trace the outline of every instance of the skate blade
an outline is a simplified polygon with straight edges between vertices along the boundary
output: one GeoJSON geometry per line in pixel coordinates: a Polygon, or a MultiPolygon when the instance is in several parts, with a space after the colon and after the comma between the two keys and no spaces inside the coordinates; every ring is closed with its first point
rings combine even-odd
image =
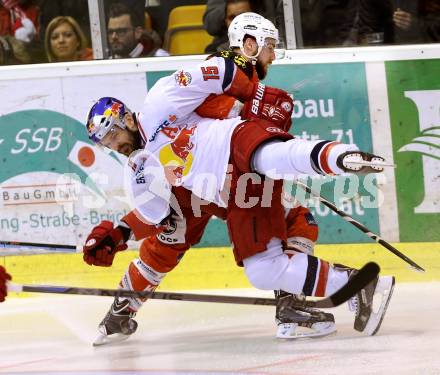
{"type": "Polygon", "coordinates": [[[350,170],[354,172],[365,173],[374,173],[383,172],[385,167],[391,167],[395,168],[396,166],[395,164],[386,162],[383,158],[374,156],[369,160],[365,160],[361,152],[357,154],[347,155],[343,160],[343,165],[350,170]]]}
{"type": "Polygon", "coordinates": [[[391,299],[395,283],[395,278],[392,276],[383,276],[379,282],[375,290],[375,294],[382,294],[381,304],[376,313],[373,309],[367,324],[364,330],[364,333],[370,336],[375,335],[379,330],[383,320],[390,301],[391,299]]]}
{"type": "Polygon", "coordinates": [[[365,166],[369,167],[383,169],[381,168],[387,167],[396,168],[396,164],[390,163],[384,161],[378,160],[367,161],[363,160],[353,160],[351,161],[347,161],[347,164],[352,164],[361,166],[365,166]]]}
{"type": "Polygon", "coordinates": [[[327,336],[336,333],[337,331],[335,323],[331,322],[320,322],[313,324],[311,328],[298,327],[297,323],[290,323],[280,324],[278,327],[276,337],[280,339],[289,339],[312,338],[318,338],[327,336]],[[304,328],[304,331],[299,331],[298,328],[304,328]]]}
{"type": "Polygon", "coordinates": [[[106,345],[119,342],[126,340],[131,336],[118,333],[110,335],[107,335],[100,333],[93,343],[93,346],[99,346],[106,345]]]}

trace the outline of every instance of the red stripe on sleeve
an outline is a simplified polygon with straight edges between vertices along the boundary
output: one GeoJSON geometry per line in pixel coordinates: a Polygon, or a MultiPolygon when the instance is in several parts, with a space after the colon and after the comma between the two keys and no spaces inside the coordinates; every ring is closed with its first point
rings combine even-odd
{"type": "Polygon", "coordinates": [[[321,150],[319,159],[321,170],[325,173],[329,175],[333,175],[335,173],[330,168],[328,164],[328,156],[330,152],[330,150],[336,145],[340,143],[338,142],[332,142],[330,143],[329,143],[321,150]]]}
{"type": "Polygon", "coordinates": [[[321,260],[321,265],[319,273],[318,281],[315,293],[315,296],[320,297],[324,297],[328,278],[329,268],[329,263],[325,261],[321,260]]]}

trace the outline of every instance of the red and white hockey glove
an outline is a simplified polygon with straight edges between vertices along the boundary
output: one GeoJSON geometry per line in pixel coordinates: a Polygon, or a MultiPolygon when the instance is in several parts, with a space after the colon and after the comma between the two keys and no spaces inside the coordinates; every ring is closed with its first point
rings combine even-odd
{"type": "Polygon", "coordinates": [[[275,105],[268,104],[264,104],[262,111],[261,118],[271,122],[277,127],[281,128],[283,130],[287,131],[290,127],[291,120],[290,113],[286,112],[283,108],[275,105]]]}
{"type": "Polygon", "coordinates": [[[86,263],[90,265],[108,267],[112,265],[115,256],[118,251],[123,251],[127,249],[127,245],[126,242],[129,236],[128,235],[124,236],[124,230],[129,230],[128,228],[124,228],[119,226],[115,228],[113,227],[113,223],[109,221],[102,221],[99,225],[95,227],[89,235],[83,248],[83,258],[86,263]]]}
{"type": "Polygon", "coordinates": [[[6,301],[5,300],[6,295],[7,297],[7,287],[6,283],[7,281],[12,279],[11,275],[9,275],[6,271],[4,267],[0,266],[0,302],[6,301]]]}
{"type": "Polygon", "coordinates": [[[254,91],[250,99],[245,103],[241,113],[242,119],[253,120],[264,119],[271,122],[276,126],[285,131],[288,131],[291,126],[291,117],[293,110],[293,99],[283,90],[268,86],[267,86],[259,82],[254,86],[254,91]]]}

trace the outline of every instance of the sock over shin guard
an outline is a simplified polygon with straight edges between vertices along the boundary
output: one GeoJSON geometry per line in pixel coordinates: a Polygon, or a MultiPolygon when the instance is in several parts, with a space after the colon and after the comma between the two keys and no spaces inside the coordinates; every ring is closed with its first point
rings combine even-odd
{"type": "MultiPolygon", "coordinates": [[[[130,263],[129,267],[122,279],[119,285],[124,289],[139,291],[154,291],[158,286],[163,278],[165,277],[166,273],[160,273],[145,263],[139,258],[137,258],[130,263]]],[[[134,311],[138,311],[139,309],[145,301],[145,299],[131,297],[127,298],[130,302],[130,308],[134,311]]]]}

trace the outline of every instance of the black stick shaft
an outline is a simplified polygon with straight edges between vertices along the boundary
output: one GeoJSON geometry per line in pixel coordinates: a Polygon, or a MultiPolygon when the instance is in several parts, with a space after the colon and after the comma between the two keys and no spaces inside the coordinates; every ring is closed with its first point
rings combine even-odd
{"type": "Polygon", "coordinates": [[[226,303],[235,304],[260,305],[276,305],[274,298],[264,298],[246,297],[215,295],[209,295],[185,293],[167,292],[156,292],[142,291],[138,292],[134,291],[118,289],[105,289],[66,287],[49,286],[41,285],[34,286],[32,285],[22,285],[22,292],[42,293],[69,294],[88,295],[101,296],[124,297],[147,298],[151,299],[170,300],[184,301],[201,302],[226,303]]]}
{"type": "Polygon", "coordinates": [[[1,241],[0,239],[0,247],[3,246],[3,247],[12,246],[34,247],[39,248],[47,248],[62,249],[77,250],[77,246],[73,245],[57,244],[37,243],[33,242],[8,241],[1,241]]]}
{"type": "Polygon", "coordinates": [[[404,254],[402,253],[378,235],[372,232],[365,226],[343,211],[337,208],[337,206],[332,203],[324,198],[319,194],[315,193],[306,185],[298,181],[295,183],[304,190],[319,200],[323,204],[339,215],[345,220],[363,232],[369,237],[380,244],[387,249],[406,262],[419,271],[425,272],[425,269],[424,269],[404,254]]]}
{"type": "MultiPolygon", "coordinates": [[[[102,296],[125,297],[146,298],[168,300],[220,303],[255,305],[276,305],[276,300],[272,298],[246,297],[217,295],[210,295],[183,293],[165,292],[136,291],[117,289],[83,288],[64,286],[40,285],[24,285],[7,282],[8,292],[54,293],[55,294],[68,294],[102,296]]],[[[333,294],[320,300],[311,300],[307,299],[302,295],[292,295],[292,304],[298,306],[324,308],[329,308],[337,306],[347,301],[378,276],[380,269],[377,264],[370,262],[360,269],[356,275],[351,278],[344,286],[333,294]]]]}

